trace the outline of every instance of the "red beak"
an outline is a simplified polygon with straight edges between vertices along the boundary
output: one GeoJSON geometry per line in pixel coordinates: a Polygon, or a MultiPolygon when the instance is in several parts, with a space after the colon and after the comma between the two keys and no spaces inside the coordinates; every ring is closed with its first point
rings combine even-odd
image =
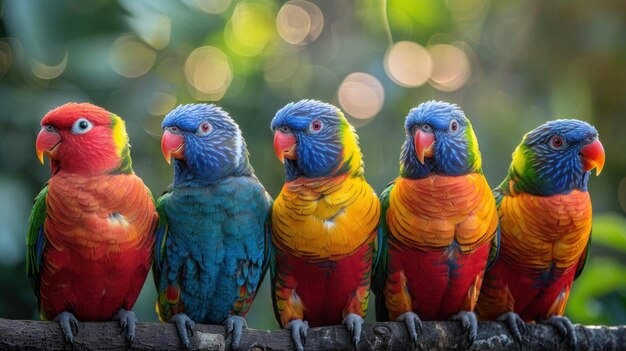
{"type": "Polygon", "coordinates": [[[43,157],[45,153],[49,158],[53,158],[56,153],[57,147],[61,142],[62,140],[59,134],[55,132],[51,132],[47,130],[42,128],[38,135],[36,142],[36,151],[38,158],[43,165],[44,161],[43,157]]]}
{"type": "Polygon", "coordinates": [[[292,134],[286,134],[277,129],[274,136],[274,150],[279,160],[283,163],[285,158],[288,159],[293,160],[297,159],[297,142],[296,137],[292,134]]]}
{"type": "Polygon", "coordinates": [[[172,157],[183,160],[185,159],[184,152],[184,138],[182,135],[173,133],[167,130],[166,129],[162,137],[161,144],[162,152],[167,163],[170,164],[172,157]]]}
{"type": "Polygon", "coordinates": [[[583,166],[583,171],[589,171],[596,167],[596,175],[600,174],[603,168],[605,161],[605,154],[603,146],[599,140],[595,140],[594,142],[583,147],[580,151],[581,159],[583,166]]]}
{"type": "Polygon", "coordinates": [[[434,134],[427,132],[418,129],[414,136],[414,140],[415,152],[418,159],[420,163],[424,164],[425,157],[433,157],[434,153],[434,145],[435,139],[434,134]]]}

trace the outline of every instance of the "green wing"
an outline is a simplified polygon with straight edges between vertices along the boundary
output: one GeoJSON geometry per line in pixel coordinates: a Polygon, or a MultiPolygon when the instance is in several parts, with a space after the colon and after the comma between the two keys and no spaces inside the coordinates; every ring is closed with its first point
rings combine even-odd
{"type": "Polygon", "coordinates": [[[161,273],[161,265],[164,257],[168,230],[169,228],[167,217],[164,209],[164,205],[170,195],[172,188],[171,184],[168,188],[156,202],[156,208],[159,220],[155,233],[155,245],[153,251],[154,255],[152,271],[156,289],[158,292],[161,273]]]}
{"type": "Polygon", "coordinates": [[[381,216],[377,239],[374,252],[374,260],[372,269],[373,273],[372,282],[372,290],[374,291],[376,298],[375,302],[376,306],[376,317],[378,321],[384,321],[388,319],[388,315],[384,299],[383,292],[387,274],[388,252],[388,228],[386,224],[386,213],[389,207],[389,200],[391,192],[396,183],[392,181],[380,195],[381,209],[381,216]]]}
{"type": "Polygon", "coordinates": [[[48,192],[48,183],[42,189],[35,199],[34,205],[29,218],[29,228],[26,243],[27,247],[26,264],[27,274],[31,281],[34,293],[39,300],[39,292],[40,270],[43,251],[46,241],[44,233],[44,223],[47,215],[46,210],[46,200],[48,192]]]}
{"type": "MultiPolygon", "coordinates": [[[[486,267],[486,271],[490,270],[494,265],[497,259],[499,253],[501,238],[501,231],[500,224],[498,218],[498,224],[494,238],[492,241],[492,246],[488,258],[487,266],[486,267]]],[[[496,211],[499,212],[499,208],[501,203],[504,196],[506,196],[506,192],[502,186],[497,187],[492,190],[495,199],[496,207],[496,211]]],[[[505,184],[504,182],[501,184],[505,184]]]]}

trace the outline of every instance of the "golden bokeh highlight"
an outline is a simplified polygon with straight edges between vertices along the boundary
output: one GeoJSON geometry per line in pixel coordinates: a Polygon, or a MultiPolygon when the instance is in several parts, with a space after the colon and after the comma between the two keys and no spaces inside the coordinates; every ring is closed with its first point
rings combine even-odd
{"type": "Polygon", "coordinates": [[[226,55],[220,49],[210,46],[205,46],[196,49],[189,55],[185,63],[184,69],[185,77],[189,85],[191,93],[195,99],[203,101],[215,101],[221,99],[232,82],[233,74],[230,63],[226,55]]]}
{"type": "Polygon", "coordinates": [[[471,67],[469,59],[466,53],[461,49],[455,46],[446,44],[438,44],[429,47],[429,51],[433,62],[433,68],[430,77],[430,85],[436,89],[441,91],[448,92],[457,90],[465,84],[469,78],[471,73],[471,67]]]}
{"type": "Polygon", "coordinates": [[[58,64],[54,65],[49,65],[45,64],[33,59],[31,62],[31,68],[34,75],[41,79],[50,80],[56,78],[62,74],[67,66],[68,60],[68,52],[66,51],[62,59],[58,64]]]}
{"type": "Polygon", "coordinates": [[[161,92],[154,92],[148,100],[147,110],[151,115],[162,116],[166,114],[174,108],[176,104],[177,100],[175,95],[173,94],[161,92]]]}
{"type": "Polygon", "coordinates": [[[220,14],[226,11],[230,6],[233,0],[194,0],[195,5],[201,10],[208,13],[215,14],[220,14]]]}
{"type": "Polygon", "coordinates": [[[371,75],[361,72],[357,72],[349,75],[345,78],[339,87],[338,92],[338,99],[341,107],[346,113],[355,118],[360,119],[369,119],[375,116],[382,109],[384,101],[384,88],[380,81],[371,75]]]}
{"type": "Polygon", "coordinates": [[[109,61],[113,69],[121,76],[129,78],[135,78],[143,75],[150,71],[156,61],[156,52],[133,34],[125,34],[116,39],[111,48],[109,54],[109,61]]]}
{"type": "Polygon", "coordinates": [[[232,51],[242,56],[246,56],[250,57],[259,55],[263,50],[273,35],[274,33],[274,20],[275,14],[272,7],[267,3],[246,1],[237,4],[230,20],[228,21],[224,30],[225,42],[232,51]]]}
{"type": "Polygon", "coordinates": [[[433,68],[433,62],[430,54],[428,50],[422,46],[416,43],[408,41],[401,41],[390,47],[385,56],[384,63],[385,70],[390,79],[400,86],[407,87],[416,87],[426,83],[431,75],[433,68]]]}
{"type": "Polygon", "coordinates": [[[317,39],[321,33],[324,25],[324,19],[322,11],[314,3],[303,0],[293,0],[285,3],[281,8],[276,19],[276,24],[279,35],[289,44],[298,45],[305,45],[317,39]]]}

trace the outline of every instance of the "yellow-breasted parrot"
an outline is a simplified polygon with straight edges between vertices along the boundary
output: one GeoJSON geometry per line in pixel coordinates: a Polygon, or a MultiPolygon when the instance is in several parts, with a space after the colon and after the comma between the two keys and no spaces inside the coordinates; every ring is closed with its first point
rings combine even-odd
{"type": "Polygon", "coordinates": [[[304,100],[287,105],[278,112],[271,123],[276,155],[285,164],[286,181],[273,206],[272,215],[272,237],[273,249],[271,257],[272,293],[275,314],[280,325],[290,330],[296,349],[302,350],[308,326],[323,326],[343,323],[351,334],[354,345],[359,343],[362,324],[368,305],[372,259],[380,215],[380,204],[376,195],[364,177],[363,162],[355,131],[338,108],[332,105],[312,100],[304,100]]]}

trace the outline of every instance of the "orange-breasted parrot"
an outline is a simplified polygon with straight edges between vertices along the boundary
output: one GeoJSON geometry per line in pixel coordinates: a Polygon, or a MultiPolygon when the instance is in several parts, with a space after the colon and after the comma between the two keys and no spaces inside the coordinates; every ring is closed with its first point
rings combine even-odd
{"type": "Polygon", "coordinates": [[[605,154],[596,129],[587,123],[576,120],[554,120],[546,123],[525,135],[513,154],[513,159],[506,178],[494,191],[501,225],[501,248],[498,260],[485,278],[477,309],[479,318],[490,320],[500,319],[505,321],[517,341],[521,341],[521,333],[525,328],[523,321],[544,321],[556,327],[562,334],[567,336],[571,346],[576,346],[576,335],[573,325],[563,314],[573,281],[582,271],[589,250],[592,216],[592,209],[587,187],[590,171],[596,167],[598,175],[604,166],[605,154]]]}
{"type": "Polygon", "coordinates": [[[30,225],[27,237],[27,273],[31,279],[42,320],[58,320],[68,343],[72,344],[78,321],[102,321],[117,319],[127,332],[127,341],[132,344],[135,334],[136,317],[131,310],[141,290],[151,265],[157,214],[151,193],[138,176],[133,172],[127,133],[124,121],[115,114],[88,103],[68,103],[48,112],[41,121],[42,128],[36,140],[37,154],[42,163],[44,154],[49,157],[53,175],[36,198],[30,217],[30,225]]]}
{"type": "Polygon", "coordinates": [[[477,140],[469,120],[456,105],[443,102],[429,101],[411,110],[406,118],[405,125],[406,138],[400,155],[400,175],[382,193],[381,241],[373,286],[376,297],[377,320],[396,320],[405,323],[412,341],[416,344],[421,327],[421,320],[459,320],[468,334],[468,339],[471,344],[477,335],[476,317],[473,312],[480,290],[485,270],[497,255],[498,221],[494,199],[481,168],[481,157],[477,140]]]}
{"type": "Polygon", "coordinates": [[[368,304],[372,261],[380,214],[380,203],[375,193],[365,179],[362,158],[355,131],[337,107],[329,104],[311,100],[304,100],[287,105],[278,112],[270,124],[274,135],[274,146],[277,156],[285,164],[286,182],[274,203],[272,213],[272,237],[273,249],[271,258],[272,294],[276,318],[281,326],[290,330],[296,349],[302,350],[309,325],[318,326],[344,324],[352,336],[353,343],[357,345],[360,339],[361,328],[368,304]]]}

